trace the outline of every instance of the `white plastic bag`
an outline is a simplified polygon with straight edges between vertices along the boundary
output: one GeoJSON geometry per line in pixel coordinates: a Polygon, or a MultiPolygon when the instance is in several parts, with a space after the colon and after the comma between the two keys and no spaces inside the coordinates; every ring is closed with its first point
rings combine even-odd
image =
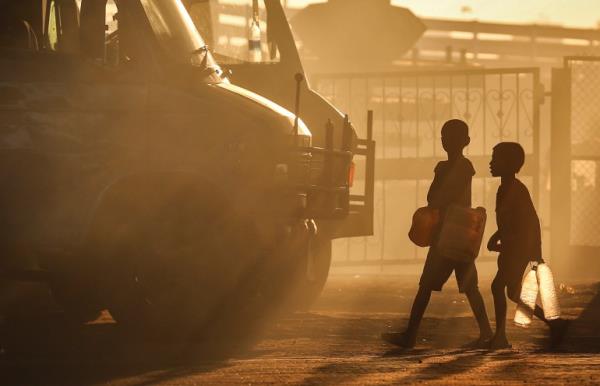
{"type": "Polygon", "coordinates": [[[544,317],[548,320],[554,320],[560,318],[560,309],[552,272],[547,264],[543,263],[533,265],[532,269],[527,273],[523,281],[520,297],[522,304],[518,304],[514,320],[515,324],[525,327],[531,324],[533,313],[538,295],[540,299],[542,308],[544,312],[544,317]]]}
{"type": "Polygon", "coordinates": [[[554,320],[560,318],[560,307],[552,272],[548,265],[544,263],[540,263],[537,268],[537,279],[539,287],[539,292],[543,310],[544,310],[544,317],[548,320],[554,320]]]}
{"type": "Polygon", "coordinates": [[[527,273],[524,279],[520,296],[521,303],[517,305],[516,313],[514,319],[515,324],[525,327],[531,324],[533,313],[535,307],[539,289],[535,264],[530,271],[527,273]]]}

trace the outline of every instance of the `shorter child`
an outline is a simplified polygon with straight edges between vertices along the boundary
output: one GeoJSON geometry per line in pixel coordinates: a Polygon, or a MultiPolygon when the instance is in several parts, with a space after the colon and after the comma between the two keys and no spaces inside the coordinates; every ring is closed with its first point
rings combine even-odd
{"type": "MultiPolygon", "coordinates": [[[[496,201],[496,215],[498,230],[491,237],[487,246],[488,250],[500,252],[498,259],[498,271],[492,283],[492,289],[496,319],[496,332],[490,344],[491,349],[511,348],[506,336],[506,321],[507,307],[505,292],[509,299],[516,303],[520,302],[521,283],[525,271],[530,261],[542,262],[541,249],[541,238],[540,223],[527,187],[514,175],[520,171],[524,163],[525,155],[523,148],[518,143],[508,142],[502,142],[494,147],[490,167],[491,174],[495,177],[501,177],[501,184],[498,189],[496,201]]],[[[546,323],[550,327],[551,335],[551,346],[558,346],[566,331],[568,321],[563,319],[549,321],[544,318],[543,310],[537,304],[534,311],[535,316],[546,323]]]]}

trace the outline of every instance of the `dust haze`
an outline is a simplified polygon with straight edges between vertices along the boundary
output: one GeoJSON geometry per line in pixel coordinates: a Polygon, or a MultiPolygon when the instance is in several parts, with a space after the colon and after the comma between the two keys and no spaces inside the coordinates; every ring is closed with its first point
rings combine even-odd
{"type": "Polygon", "coordinates": [[[239,384],[243,383],[344,384],[523,382],[526,368],[538,368],[537,382],[598,383],[600,235],[600,29],[553,25],[433,18],[383,0],[332,0],[301,6],[277,0],[0,0],[0,208],[0,372],[8,384],[239,384]],[[408,239],[415,210],[430,205],[427,196],[439,163],[450,156],[440,134],[444,123],[455,118],[469,125],[464,154],[476,171],[469,183],[471,208],[484,207],[487,219],[476,264],[482,300],[494,327],[495,313],[492,282],[498,270],[498,254],[485,246],[497,229],[496,205],[501,179],[489,173],[493,147],[500,142],[519,142],[526,156],[517,177],[529,193],[540,223],[543,260],[552,268],[562,319],[571,321],[558,349],[547,347],[551,333],[540,320],[523,329],[512,324],[516,306],[509,302],[506,321],[512,348],[494,351],[463,347],[477,337],[478,325],[453,273],[441,292],[433,292],[413,349],[406,350],[381,341],[380,333],[406,329],[429,251],[408,239]]]}

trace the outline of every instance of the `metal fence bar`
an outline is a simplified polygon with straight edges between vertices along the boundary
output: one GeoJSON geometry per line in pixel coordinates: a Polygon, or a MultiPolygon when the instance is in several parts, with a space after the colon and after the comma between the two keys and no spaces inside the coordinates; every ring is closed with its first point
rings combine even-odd
{"type": "Polygon", "coordinates": [[[518,143],[520,139],[520,101],[519,97],[520,93],[520,78],[519,73],[515,74],[516,88],[517,101],[516,106],[516,139],[518,143]]]}
{"type": "MultiPolygon", "coordinates": [[[[413,78],[423,76],[430,76],[434,75],[439,77],[446,76],[456,76],[467,75],[471,76],[480,75],[490,75],[539,72],[539,67],[519,67],[517,68],[484,69],[450,70],[413,70],[394,72],[375,72],[353,73],[320,73],[312,75],[311,78],[318,83],[323,79],[365,79],[376,80],[384,78],[396,78],[400,77],[409,78],[413,78]]],[[[579,60],[570,58],[588,58],[586,57],[567,57],[571,60],[579,60]]]]}
{"type": "MultiPolygon", "coordinates": [[[[538,107],[533,110],[533,157],[532,157],[535,167],[532,174],[539,177],[533,179],[533,191],[532,193],[534,202],[539,205],[540,201],[539,183],[540,169],[540,111],[538,107]]],[[[539,69],[533,72],[533,85],[534,83],[533,102],[537,107],[541,99],[541,98],[538,94],[540,91],[540,78],[539,69]]]]}

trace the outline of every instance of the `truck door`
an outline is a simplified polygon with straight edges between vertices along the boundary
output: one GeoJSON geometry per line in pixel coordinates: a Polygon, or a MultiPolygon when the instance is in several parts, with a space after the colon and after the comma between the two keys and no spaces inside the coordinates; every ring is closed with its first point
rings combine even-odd
{"type": "Polygon", "coordinates": [[[144,133],[149,77],[155,66],[144,37],[144,28],[137,23],[134,2],[126,2],[111,0],[82,0],[80,18],[82,70],[78,79],[78,88],[82,112],[80,116],[82,128],[95,135],[96,145],[101,145],[104,154],[116,170],[110,172],[116,174],[125,174],[129,171],[140,168],[144,157],[144,133]]]}
{"type": "MultiPolygon", "coordinates": [[[[43,1],[33,0],[3,2],[0,13],[0,182],[3,187],[0,193],[0,226],[3,231],[0,237],[4,252],[2,262],[14,268],[31,268],[36,265],[32,260],[39,247],[70,239],[69,228],[57,226],[57,222],[65,219],[67,215],[61,211],[59,203],[64,185],[59,182],[68,168],[67,159],[77,150],[78,142],[74,135],[77,131],[77,114],[74,106],[69,83],[73,61],[65,61],[47,50],[43,30],[43,1]]],[[[66,17],[64,22],[68,24],[70,20],[66,17]]]]}
{"type": "MultiPolygon", "coordinates": [[[[15,244],[53,246],[74,243],[82,230],[89,210],[106,184],[118,174],[137,167],[143,144],[140,140],[146,87],[140,71],[131,62],[136,56],[121,45],[118,58],[116,53],[119,49],[116,29],[110,26],[105,33],[105,11],[112,21],[117,10],[113,1],[97,0],[99,14],[99,49],[96,57],[81,39],[79,7],[75,0],[14,0],[3,4],[0,27],[0,155],[0,180],[5,187],[0,194],[0,208],[4,214],[0,220],[4,230],[2,237],[15,244]],[[127,66],[119,60],[128,54],[127,66]]],[[[92,22],[89,14],[81,18],[83,26],[92,22]]],[[[89,6],[91,1],[84,0],[81,7],[89,6]]]]}

